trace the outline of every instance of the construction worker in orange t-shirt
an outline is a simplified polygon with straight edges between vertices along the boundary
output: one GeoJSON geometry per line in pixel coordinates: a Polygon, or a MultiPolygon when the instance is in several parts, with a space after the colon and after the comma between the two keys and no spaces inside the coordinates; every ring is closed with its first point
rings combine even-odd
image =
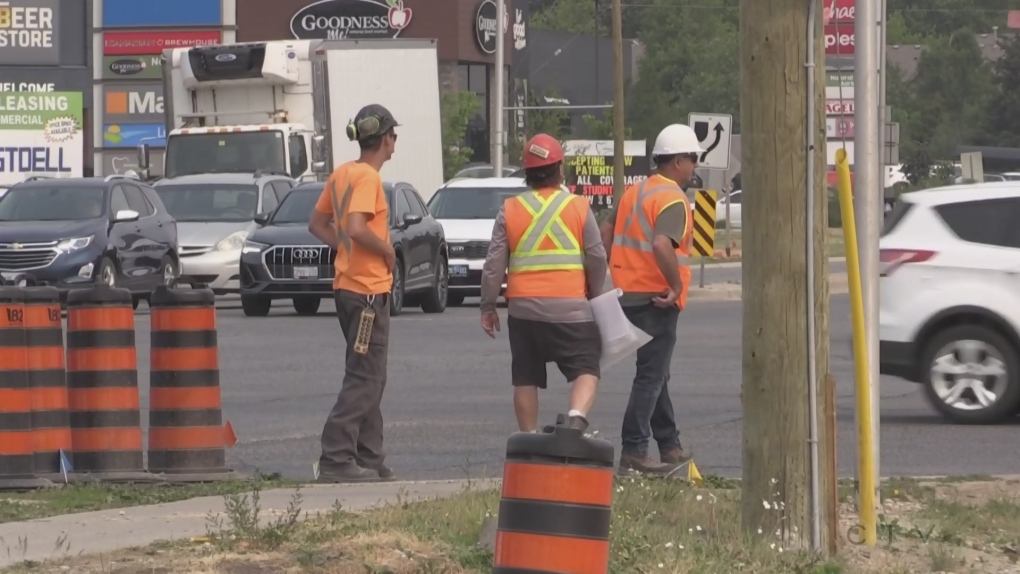
{"type": "Polygon", "coordinates": [[[652,153],[657,172],[647,179],[629,187],[608,219],[601,226],[603,241],[609,251],[610,270],[614,286],[624,291],[620,301],[628,320],[654,338],[637,351],[637,369],[622,427],[621,473],[637,472],[656,475],[668,475],[691,459],[691,454],[681,446],[673,407],[668,390],[672,354],[676,343],[678,318],[685,305],[690,278],[689,261],[692,228],[690,207],[682,187],[692,179],[702,148],[692,128],[681,124],[673,124],[663,129],[656,139],[652,153]],[[650,437],[658,444],[660,458],[657,462],[648,455],[650,437]]]}
{"type": "Polygon", "coordinates": [[[337,313],[346,342],[345,372],[339,396],[325,423],[321,440],[322,452],[318,465],[318,481],[333,483],[368,482],[394,479],[394,472],[384,464],[383,439],[383,421],[380,406],[387,379],[388,344],[392,271],[396,258],[389,234],[389,212],[379,171],[394,153],[397,136],[394,130],[398,125],[389,111],[381,105],[370,105],[361,109],[347,127],[347,136],[361,147],[360,159],[338,166],[330,176],[311,216],[308,230],[324,243],[336,250],[334,292],[337,313]]]}
{"type": "Polygon", "coordinates": [[[571,194],[562,187],[564,154],[558,140],[541,133],[526,143],[524,150],[525,181],[530,190],[506,200],[497,217],[483,270],[480,307],[482,328],[492,338],[500,328],[496,305],[505,276],[515,415],[521,432],[538,432],[538,389],[547,387],[546,363],[553,362],[572,385],[567,422],[567,427],[585,431],[588,426],[587,416],[593,404],[600,375],[601,337],[590,307],[589,298],[601,294],[605,283],[606,258],[597,222],[586,198],[571,194]]]}

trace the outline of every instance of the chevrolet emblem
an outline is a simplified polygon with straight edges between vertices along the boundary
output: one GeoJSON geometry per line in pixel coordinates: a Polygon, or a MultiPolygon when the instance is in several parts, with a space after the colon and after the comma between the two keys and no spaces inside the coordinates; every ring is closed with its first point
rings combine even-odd
{"type": "Polygon", "coordinates": [[[22,244],[18,243],[14,243],[10,245],[11,249],[16,250],[18,250],[22,248],[23,246],[22,244]]]}

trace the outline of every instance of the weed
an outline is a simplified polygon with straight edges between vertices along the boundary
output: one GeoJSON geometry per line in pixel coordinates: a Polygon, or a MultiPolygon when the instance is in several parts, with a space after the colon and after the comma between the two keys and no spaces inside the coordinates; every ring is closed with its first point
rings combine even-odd
{"type": "Polygon", "coordinates": [[[279,548],[285,543],[291,541],[298,528],[301,515],[301,503],[303,499],[299,487],[295,489],[287,508],[281,515],[266,522],[262,518],[261,495],[264,488],[264,480],[257,476],[250,486],[250,492],[228,494],[224,495],[224,514],[210,513],[206,519],[208,535],[222,545],[235,548],[240,547],[255,550],[274,550],[279,548]]]}

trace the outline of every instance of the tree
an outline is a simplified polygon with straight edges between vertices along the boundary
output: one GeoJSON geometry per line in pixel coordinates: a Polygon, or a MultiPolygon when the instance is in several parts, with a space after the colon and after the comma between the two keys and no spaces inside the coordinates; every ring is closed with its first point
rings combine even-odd
{"type": "MultiPolygon", "coordinates": [[[[606,114],[605,117],[600,117],[594,114],[584,114],[582,120],[586,129],[588,138],[598,140],[612,140],[614,137],[614,122],[611,114],[606,114]]],[[[629,125],[625,125],[625,138],[632,139],[632,130],[629,125]]]]}
{"type": "MultiPolygon", "coordinates": [[[[814,181],[805,182],[807,126],[805,115],[808,81],[816,84],[816,126],[825,126],[824,66],[815,66],[810,74],[804,64],[808,48],[815,50],[815,62],[825,62],[821,40],[809,48],[806,38],[808,4],[800,0],[740,0],[740,108],[742,131],[742,174],[746,180],[744,197],[743,330],[743,442],[742,529],[749,535],[781,533],[786,546],[803,545],[811,534],[808,383],[809,376],[806,316],[808,288],[813,290],[817,361],[814,375],[823,389],[829,366],[827,211],[824,154],[815,153],[814,181]],[[805,243],[810,239],[814,244],[814,274],[809,279],[805,243]],[[807,193],[815,194],[814,212],[805,214],[807,193]],[[813,233],[808,237],[805,217],[811,218],[813,233]]],[[[824,401],[819,391],[819,461],[827,460],[824,401]]],[[[827,465],[822,462],[819,498],[823,510],[828,499],[827,465]]],[[[825,149],[824,128],[814,134],[815,149],[825,149]]],[[[821,519],[822,549],[827,548],[828,520],[821,519]]],[[[815,24],[819,40],[822,36],[821,14],[815,24]]]]}
{"type": "Polygon", "coordinates": [[[994,75],[991,81],[994,87],[987,106],[987,131],[997,133],[997,145],[1009,147],[1020,147],[1020,118],[1017,113],[1020,109],[1020,36],[1014,35],[1002,39],[999,43],[1003,50],[1003,55],[993,66],[994,75]]]}
{"type": "Polygon", "coordinates": [[[478,112],[480,104],[476,95],[472,92],[461,91],[443,94],[441,105],[441,131],[444,175],[445,179],[449,179],[466,164],[470,161],[473,150],[463,145],[469,121],[478,112]]]}

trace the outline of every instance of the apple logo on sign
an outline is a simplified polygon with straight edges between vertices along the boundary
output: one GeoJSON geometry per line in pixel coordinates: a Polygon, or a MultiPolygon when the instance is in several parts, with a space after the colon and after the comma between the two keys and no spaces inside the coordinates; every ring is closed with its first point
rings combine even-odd
{"type": "Polygon", "coordinates": [[[387,4],[389,5],[388,18],[390,26],[396,30],[400,30],[404,28],[410,23],[412,16],[412,10],[404,6],[403,0],[387,0],[387,4]]]}

